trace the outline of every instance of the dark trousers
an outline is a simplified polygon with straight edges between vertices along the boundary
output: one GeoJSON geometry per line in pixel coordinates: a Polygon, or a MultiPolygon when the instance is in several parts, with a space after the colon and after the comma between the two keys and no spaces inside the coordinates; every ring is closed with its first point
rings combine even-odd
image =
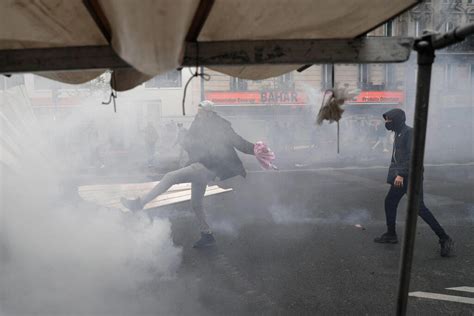
{"type": "MultiPolygon", "coordinates": [[[[406,180],[402,188],[398,188],[392,185],[385,199],[385,208],[387,228],[389,233],[395,233],[397,210],[398,205],[401,199],[407,192],[407,185],[406,180]]],[[[431,212],[424,203],[423,198],[423,187],[421,187],[420,198],[419,211],[419,215],[431,228],[440,239],[445,239],[447,236],[444,230],[431,212]]]]}

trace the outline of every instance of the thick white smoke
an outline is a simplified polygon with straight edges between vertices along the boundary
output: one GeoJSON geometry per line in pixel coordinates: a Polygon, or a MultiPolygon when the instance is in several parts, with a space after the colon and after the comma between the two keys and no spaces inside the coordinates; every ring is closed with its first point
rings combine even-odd
{"type": "MultiPolygon", "coordinates": [[[[181,249],[174,246],[171,237],[171,226],[169,220],[151,219],[144,215],[137,215],[100,207],[80,201],[68,184],[75,170],[66,164],[51,145],[55,141],[47,140],[42,133],[42,127],[35,119],[24,93],[19,88],[3,92],[0,105],[1,127],[1,159],[0,276],[0,315],[148,315],[158,311],[166,312],[163,295],[161,291],[143,291],[144,287],[174,279],[181,260],[181,249]]],[[[72,132],[65,129],[59,132],[72,132]]]]}

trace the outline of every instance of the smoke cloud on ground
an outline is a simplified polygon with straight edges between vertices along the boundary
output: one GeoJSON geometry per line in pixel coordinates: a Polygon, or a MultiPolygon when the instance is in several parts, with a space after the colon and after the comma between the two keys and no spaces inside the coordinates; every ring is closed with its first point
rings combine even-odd
{"type": "MultiPolygon", "coordinates": [[[[181,261],[181,249],[172,244],[170,222],[166,219],[151,219],[144,215],[131,214],[86,203],[78,199],[71,177],[83,168],[90,142],[78,143],[76,160],[62,156],[55,146],[60,139],[44,133],[44,126],[36,120],[24,92],[18,88],[3,92],[0,109],[2,144],[1,184],[0,267],[0,315],[148,315],[158,313],[168,314],[180,304],[177,293],[183,290],[176,281],[176,274],[181,261]]],[[[85,122],[80,116],[75,120],[56,128],[54,135],[66,135],[85,122]]],[[[193,305],[191,299],[186,306],[193,305]]]]}

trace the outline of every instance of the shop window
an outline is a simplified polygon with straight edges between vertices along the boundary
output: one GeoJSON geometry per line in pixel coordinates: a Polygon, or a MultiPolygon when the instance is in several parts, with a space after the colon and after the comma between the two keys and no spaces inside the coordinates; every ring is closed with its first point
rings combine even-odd
{"type": "Polygon", "coordinates": [[[230,90],[233,91],[244,91],[248,90],[248,84],[247,80],[234,77],[231,77],[230,80],[230,90]]]}
{"type": "Polygon", "coordinates": [[[174,70],[161,75],[156,76],[148,81],[144,84],[146,88],[177,88],[182,86],[182,80],[181,71],[175,70],[174,70]]]}

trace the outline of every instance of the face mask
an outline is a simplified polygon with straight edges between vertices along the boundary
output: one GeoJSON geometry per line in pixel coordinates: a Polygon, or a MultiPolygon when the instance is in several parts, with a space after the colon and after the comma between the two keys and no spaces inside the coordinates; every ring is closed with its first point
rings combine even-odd
{"type": "Polygon", "coordinates": [[[394,131],[393,130],[394,127],[393,122],[386,122],[385,124],[385,128],[390,131],[394,131]]]}

